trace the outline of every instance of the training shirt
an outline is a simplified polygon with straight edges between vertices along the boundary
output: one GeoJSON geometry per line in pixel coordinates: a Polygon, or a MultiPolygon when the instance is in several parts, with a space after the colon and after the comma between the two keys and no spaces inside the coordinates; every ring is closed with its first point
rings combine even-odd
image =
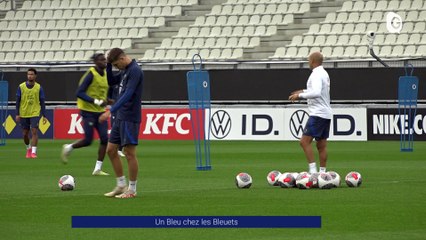
{"type": "Polygon", "coordinates": [[[332,119],[332,111],[330,105],[330,79],[328,74],[322,66],[318,66],[312,70],[312,72],[308,79],[307,84],[307,89],[304,89],[302,94],[301,92],[298,97],[302,98],[307,99],[308,107],[309,112],[310,116],[317,116],[326,119],[332,119]]]}
{"type": "Polygon", "coordinates": [[[141,122],[141,105],[143,86],[143,81],[144,75],[142,70],[135,60],[132,60],[130,64],[123,70],[122,70],[117,74],[112,74],[112,65],[108,62],[107,69],[107,74],[109,87],[118,84],[119,84],[118,98],[110,110],[113,115],[116,111],[118,120],[134,122],[139,123],[141,122]]]}
{"type": "Polygon", "coordinates": [[[99,106],[94,103],[94,99],[97,99],[106,101],[108,89],[108,84],[105,69],[101,75],[94,67],[91,67],[82,77],[80,80],[76,95],[77,95],[77,107],[81,110],[92,112],[104,112],[106,107],[99,106]]]}
{"type": "Polygon", "coordinates": [[[34,85],[29,85],[28,82],[25,82],[20,84],[17,90],[16,97],[16,114],[24,118],[37,117],[41,116],[45,116],[45,98],[43,89],[40,84],[36,82],[34,85]]]}

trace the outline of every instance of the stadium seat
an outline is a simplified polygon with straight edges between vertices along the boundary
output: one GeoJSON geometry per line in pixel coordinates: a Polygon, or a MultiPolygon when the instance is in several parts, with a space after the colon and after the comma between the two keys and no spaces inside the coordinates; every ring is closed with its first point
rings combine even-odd
{"type": "MultiPolygon", "coordinates": [[[[93,48],[92,45],[92,41],[90,40],[82,40],[80,48],[75,49],[76,51],[80,49],[88,50],[93,48]]],[[[98,47],[94,49],[100,48],[101,42],[100,44],[100,40],[95,40],[94,39],[93,44],[97,44],[98,47]]]]}
{"type": "MultiPolygon", "coordinates": [[[[41,49],[45,51],[51,51],[49,50],[56,51],[61,50],[63,44],[62,41],[58,40],[52,41],[50,45],[44,45],[46,41],[43,41],[42,46],[42,48],[41,49]]],[[[67,43],[68,46],[70,46],[70,42],[69,44],[67,43]]]]}
{"type": "Polygon", "coordinates": [[[345,12],[352,11],[352,7],[353,3],[352,1],[345,1],[342,6],[340,10],[338,11],[345,12]]]}
{"type": "Polygon", "coordinates": [[[416,52],[416,46],[414,45],[410,45],[406,47],[405,46],[404,52],[402,56],[405,57],[410,57],[415,56],[416,52]]]}
{"type": "Polygon", "coordinates": [[[402,45],[407,44],[409,39],[409,35],[407,34],[400,34],[400,36],[399,34],[396,42],[393,43],[397,45],[402,45]]]}
{"type": "Polygon", "coordinates": [[[259,46],[260,44],[260,37],[251,37],[250,40],[248,47],[254,48],[255,47],[259,46]]]}
{"type": "Polygon", "coordinates": [[[322,53],[325,58],[328,58],[332,56],[332,47],[328,46],[324,46],[326,47],[322,47],[321,50],[322,53]]]}
{"type": "Polygon", "coordinates": [[[14,52],[8,52],[5,54],[4,61],[5,62],[14,62],[15,54],[14,52]]]}
{"type": "Polygon", "coordinates": [[[16,52],[16,53],[14,57],[13,62],[25,62],[25,53],[23,52],[16,52]]]}
{"type": "Polygon", "coordinates": [[[205,42],[204,38],[200,37],[201,38],[196,38],[194,41],[193,47],[196,48],[201,48],[203,47],[205,42]]]}
{"type": "Polygon", "coordinates": [[[273,56],[269,58],[276,59],[284,58],[286,54],[286,47],[278,47],[275,52],[273,56]]]}
{"type": "Polygon", "coordinates": [[[375,9],[376,5],[376,1],[370,0],[366,2],[364,6],[364,9],[362,10],[366,11],[370,11],[374,9],[375,9]]]}
{"type": "Polygon", "coordinates": [[[142,59],[144,61],[148,61],[155,58],[154,57],[155,51],[153,49],[150,49],[146,50],[146,51],[142,59]]]}
{"type": "Polygon", "coordinates": [[[220,36],[221,34],[221,27],[216,26],[211,28],[209,27],[201,27],[199,32],[198,36],[202,37],[215,36],[220,36]]]}
{"type": "Polygon", "coordinates": [[[33,58],[34,62],[40,62],[44,61],[44,52],[40,51],[38,51],[35,53],[34,60],[33,58]]]}
{"type": "Polygon", "coordinates": [[[347,46],[349,47],[351,45],[356,45],[356,44],[352,42],[350,44],[349,40],[349,36],[351,35],[345,34],[341,34],[343,35],[339,35],[337,41],[336,40],[336,45],[341,46],[347,46]]]}
{"type": "Polygon", "coordinates": [[[26,51],[28,52],[25,52],[25,54],[24,58],[22,62],[33,62],[35,57],[35,53],[30,51],[31,52],[26,51]]]}
{"type": "Polygon", "coordinates": [[[423,58],[425,57],[426,49],[426,44],[418,46],[415,56],[418,57],[423,57],[423,58]]]}
{"type": "Polygon", "coordinates": [[[206,39],[205,42],[204,48],[211,48],[215,47],[215,45],[216,39],[212,37],[210,37],[206,39]]]}
{"type": "Polygon", "coordinates": [[[11,31],[10,35],[10,39],[17,40],[20,38],[20,31],[11,31]]]}
{"type": "Polygon", "coordinates": [[[74,59],[74,51],[65,51],[63,59],[65,61],[73,61],[74,59]]]}
{"type": "Polygon", "coordinates": [[[420,22],[420,21],[416,23],[412,32],[415,33],[424,33],[426,29],[426,25],[425,27],[426,23],[423,21],[420,22]]]}
{"type": "Polygon", "coordinates": [[[22,49],[23,51],[27,51],[31,50],[32,42],[30,41],[24,41],[22,45],[22,49]]]}
{"type": "Polygon", "coordinates": [[[187,60],[188,54],[188,50],[186,49],[179,49],[176,54],[175,60],[179,61],[186,60],[187,60]]]}
{"type": "Polygon", "coordinates": [[[50,41],[43,41],[40,50],[46,51],[53,50],[58,50],[53,48],[52,47],[52,42],[50,41]]]}
{"type": "Polygon", "coordinates": [[[159,61],[164,59],[165,57],[165,52],[166,54],[165,50],[161,49],[159,49],[155,51],[155,54],[153,58],[151,59],[159,61]]]}
{"type": "Polygon", "coordinates": [[[415,34],[411,34],[407,43],[411,45],[413,45],[421,43],[421,34],[419,33],[413,33],[415,34]]]}

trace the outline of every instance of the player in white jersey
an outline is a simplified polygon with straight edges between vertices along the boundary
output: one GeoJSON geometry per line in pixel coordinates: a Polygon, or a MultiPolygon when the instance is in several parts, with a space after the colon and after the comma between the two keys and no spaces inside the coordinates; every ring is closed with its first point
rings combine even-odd
{"type": "Polygon", "coordinates": [[[303,132],[300,144],[303,149],[309,165],[309,171],[311,174],[317,172],[314,154],[311,145],[314,138],[315,138],[320,161],[320,172],[326,172],[327,152],[327,139],[329,136],[330,125],[332,116],[332,111],[330,105],[330,79],[328,74],[322,65],[323,57],[320,52],[314,52],[309,55],[309,66],[312,71],[307,82],[307,89],[300,90],[292,92],[288,99],[293,102],[299,99],[307,99],[308,109],[310,115],[303,132]]]}

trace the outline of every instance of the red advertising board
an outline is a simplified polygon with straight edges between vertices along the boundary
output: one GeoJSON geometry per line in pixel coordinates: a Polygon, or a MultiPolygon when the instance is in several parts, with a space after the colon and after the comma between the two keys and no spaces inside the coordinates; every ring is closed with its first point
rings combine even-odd
{"type": "Polygon", "coordinates": [[[142,114],[142,123],[139,136],[143,139],[170,140],[188,140],[193,139],[190,114],[188,109],[143,109],[142,114]]]}
{"type": "MultiPolygon", "coordinates": [[[[156,140],[191,140],[193,137],[190,114],[188,109],[143,109],[142,114],[142,121],[139,134],[139,139],[156,140]]],[[[82,125],[82,119],[79,113],[78,109],[56,109],[54,112],[54,139],[77,139],[82,138],[84,133],[82,125]]]]}

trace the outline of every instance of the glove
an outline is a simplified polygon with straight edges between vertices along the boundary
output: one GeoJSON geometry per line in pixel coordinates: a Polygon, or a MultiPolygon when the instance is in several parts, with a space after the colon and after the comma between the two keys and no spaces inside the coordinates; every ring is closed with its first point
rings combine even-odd
{"type": "Polygon", "coordinates": [[[97,106],[102,106],[104,102],[103,100],[95,99],[94,100],[94,104],[99,105],[97,106]]]}

